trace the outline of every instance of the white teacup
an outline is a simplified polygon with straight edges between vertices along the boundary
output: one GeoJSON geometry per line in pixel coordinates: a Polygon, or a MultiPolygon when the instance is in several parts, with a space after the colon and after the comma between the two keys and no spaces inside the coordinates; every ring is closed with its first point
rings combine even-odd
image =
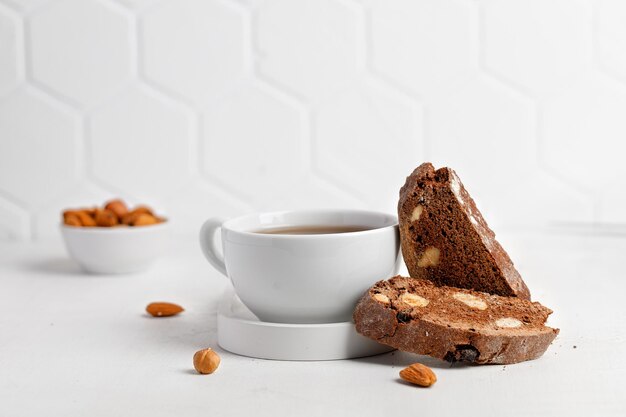
{"type": "Polygon", "coordinates": [[[200,245],[208,261],[220,272],[230,278],[237,294],[244,304],[260,319],[267,322],[292,323],[330,323],[350,320],[356,303],[366,290],[377,281],[391,277],[398,272],[400,240],[396,216],[376,212],[348,210],[309,210],[305,211],[286,211],[248,215],[228,220],[213,218],[206,221],[200,230],[200,245]],[[343,227],[358,226],[367,230],[343,233],[317,234],[288,234],[262,233],[269,229],[307,227],[343,227]],[[216,247],[214,235],[221,228],[222,252],[216,247]]]}

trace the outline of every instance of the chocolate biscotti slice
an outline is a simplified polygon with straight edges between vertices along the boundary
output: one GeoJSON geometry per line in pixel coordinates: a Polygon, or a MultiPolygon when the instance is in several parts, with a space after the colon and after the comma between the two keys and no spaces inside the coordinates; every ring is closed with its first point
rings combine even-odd
{"type": "Polygon", "coordinates": [[[437,284],[470,289],[505,296],[516,296],[521,298],[530,299],[530,292],[506,252],[496,240],[494,232],[490,229],[470,196],[454,171],[448,167],[435,170],[432,164],[424,163],[414,170],[400,191],[398,211],[402,252],[410,276],[430,280],[437,284]]]}
{"type": "Polygon", "coordinates": [[[382,343],[401,350],[434,357],[451,362],[464,361],[479,364],[510,364],[537,358],[544,353],[559,331],[543,325],[552,311],[538,303],[515,297],[505,297],[469,290],[435,285],[427,280],[397,276],[387,281],[380,281],[368,290],[355,309],[354,316],[357,332],[382,343]]]}

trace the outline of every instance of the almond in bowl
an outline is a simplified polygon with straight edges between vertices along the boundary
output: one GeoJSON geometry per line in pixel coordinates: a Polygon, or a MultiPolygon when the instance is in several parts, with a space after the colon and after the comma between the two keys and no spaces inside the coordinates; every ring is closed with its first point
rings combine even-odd
{"type": "Polygon", "coordinates": [[[169,224],[165,218],[157,215],[148,206],[138,206],[131,209],[120,198],[108,202],[102,207],[63,210],[61,230],[69,255],[87,272],[101,274],[116,274],[136,272],[147,269],[165,252],[169,233],[169,224]]]}
{"type": "Polygon", "coordinates": [[[152,209],[144,205],[137,206],[131,209],[120,199],[115,199],[107,202],[103,207],[72,209],[65,210],[63,213],[63,221],[65,225],[76,227],[121,227],[128,226],[132,227],[153,225],[166,222],[165,218],[155,215],[152,209]]]}

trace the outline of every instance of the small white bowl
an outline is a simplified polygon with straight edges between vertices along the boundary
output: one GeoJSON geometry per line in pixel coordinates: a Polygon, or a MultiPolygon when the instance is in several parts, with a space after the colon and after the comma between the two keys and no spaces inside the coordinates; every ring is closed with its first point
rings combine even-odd
{"type": "Polygon", "coordinates": [[[168,221],[160,224],[136,227],[75,227],[62,224],[61,229],[67,250],[73,259],[80,264],[86,272],[100,274],[118,274],[142,271],[147,269],[166,251],[170,229],[168,221]]]}

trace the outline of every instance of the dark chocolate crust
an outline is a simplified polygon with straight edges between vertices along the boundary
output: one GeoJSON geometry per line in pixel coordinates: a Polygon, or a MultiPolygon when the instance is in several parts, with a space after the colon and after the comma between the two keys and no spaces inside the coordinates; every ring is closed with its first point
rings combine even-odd
{"type": "Polygon", "coordinates": [[[461,361],[479,364],[510,364],[535,359],[542,355],[560,331],[543,325],[552,311],[538,303],[514,297],[503,297],[474,291],[435,285],[431,281],[397,276],[387,281],[380,281],[368,290],[355,309],[354,318],[358,332],[379,342],[401,350],[434,357],[451,362],[461,361]],[[406,304],[406,293],[416,295],[429,302],[425,305],[406,304]],[[459,295],[469,299],[468,303],[458,300],[459,295]],[[480,308],[470,306],[472,301],[479,303],[480,308]],[[506,325],[507,320],[515,325],[506,325]]]}
{"type": "Polygon", "coordinates": [[[515,296],[530,300],[530,292],[506,252],[496,240],[494,232],[490,229],[470,196],[454,171],[449,168],[435,169],[431,163],[424,163],[415,169],[401,189],[398,207],[402,253],[411,277],[430,280],[439,285],[445,285],[476,290],[504,296],[515,296]],[[434,263],[423,259],[424,253],[430,248],[437,251],[437,258],[434,263]],[[420,216],[414,215],[416,208],[420,216]]]}

